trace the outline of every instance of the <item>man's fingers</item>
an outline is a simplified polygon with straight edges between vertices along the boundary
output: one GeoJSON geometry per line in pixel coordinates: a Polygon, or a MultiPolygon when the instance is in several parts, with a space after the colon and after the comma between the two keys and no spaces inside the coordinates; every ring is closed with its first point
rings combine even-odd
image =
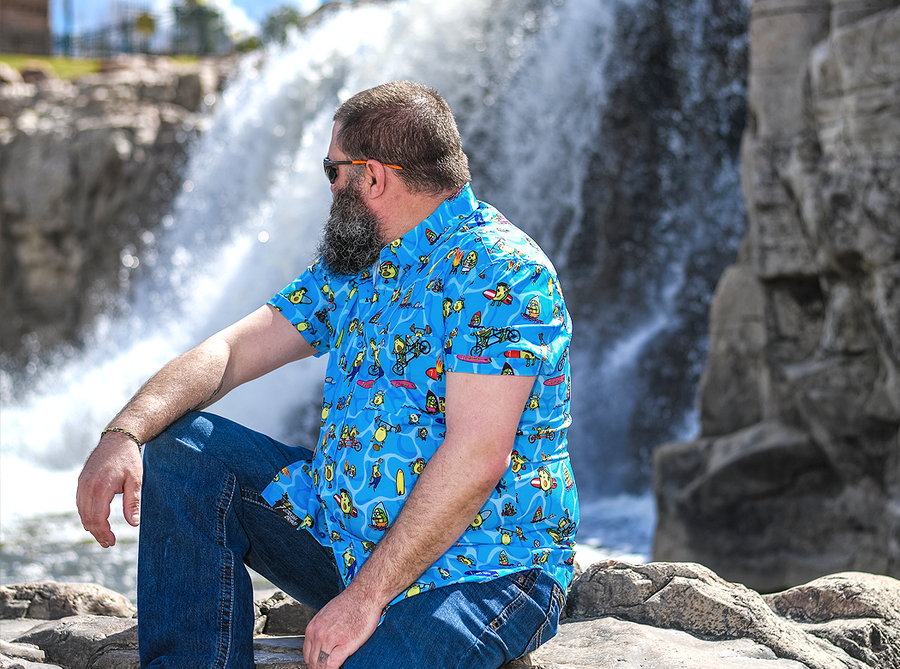
{"type": "MultiPolygon", "coordinates": [[[[327,664],[323,665],[323,669],[339,669],[343,664],[352,654],[352,652],[347,652],[347,646],[340,646],[333,650],[328,659],[327,664]]],[[[354,651],[358,650],[358,646],[352,650],[354,651]]]]}
{"type": "Polygon", "coordinates": [[[114,546],[116,542],[116,538],[108,522],[107,522],[104,528],[93,529],[89,530],[96,540],[102,547],[107,548],[114,546]]]}
{"type": "Polygon", "coordinates": [[[126,480],[123,495],[123,513],[127,522],[133,526],[138,526],[140,522],[140,500],[141,480],[130,478],[126,480]]]}
{"type": "Polygon", "coordinates": [[[336,648],[329,653],[322,650],[314,651],[310,652],[310,657],[304,660],[311,669],[339,669],[350,654],[345,652],[340,648],[336,648]]]}
{"type": "MultiPolygon", "coordinates": [[[[89,532],[103,547],[109,547],[116,544],[116,538],[112,530],[108,520],[109,506],[107,505],[106,510],[106,514],[98,518],[95,514],[88,518],[82,517],[82,524],[85,530],[89,532]]],[[[90,512],[93,514],[97,512],[90,512]]]]}
{"type": "Polygon", "coordinates": [[[316,616],[306,626],[303,648],[304,661],[310,669],[326,669],[330,655],[322,646],[317,631],[316,616]]]}
{"type": "Polygon", "coordinates": [[[87,507],[81,515],[84,528],[93,535],[96,540],[104,547],[115,545],[116,539],[109,522],[110,507],[114,494],[97,494],[90,497],[87,503],[87,507]]]}
{"type": "Polygon", "coordinates": [[[108,547],[114,545],[116,540],[108,520],[112,501],[116,491],[110,486],[95,478],[87,476],[83,472],[79,479],[76,495],[76,504],[84,529],[92,534],[101,546],[108,547]]]}
{"type": "Polygon", "coordinates": [[[380,610],[361,612],[355,609],[360,605],[349,600],[341,598],[346,591],[334,599],[319,611],[307,625],[303,648],[304,660],[311,669],[337,669],[370,638],[376,627],[380,616],[380,610]]]}
{"type": "Polygon", "coordinates": [[[123,514],[129,523],[136,526],[139,522],[140,494],[142,471],[140,456],[133,444],[125,437],[127,444],[116,444],[113,433],[108,433],[88,459],[79,477],[76,502],[83,527],[105,548],[116,544],[116,538],[109,523],[110,507],[116,494],[123,493],[123,514]]]}
{"type": "Polygon", "coordinates": [[[310,635],[309,635],[308,626],[304,637],[304,641],[302,649],[304,662],[307,664],[310,669],[316,669],[316,664],[314,660],[310,635]]]}

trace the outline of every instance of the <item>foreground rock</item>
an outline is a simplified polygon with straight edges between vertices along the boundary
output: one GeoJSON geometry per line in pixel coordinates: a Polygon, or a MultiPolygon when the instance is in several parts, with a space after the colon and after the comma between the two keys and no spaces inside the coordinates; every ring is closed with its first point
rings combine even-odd
{"type": "Polygon", "coordinates": [[[140,666],[137,651],[137,620],[99,616],[72,616],[38,625],[12,640],[14,644],[23,644],[40,648],[44,653],[47,661],[68,669],[113,669],[140,666]]]}
{"type": "Polygon", "coordinates": [[[258,603],[259,614],[256,627],[258,633],[267,635],[288,636],[300,633],[316,613],[315,610],[295,600],[279,590],[273,595],[258,603]]]}
{"type": "Polygon", "coordinates": [[[7,586],[0,586],[0,619],[6,620],[24,618],[53,620],[65,617],[81,615],[93,615],[130,618],[137,612],[127,598],[107,588],[93,584],[77,583],[60,583],[52,581],[39,581],[29,583],[7,586]]]}
{"type": "Polygon", "coordinates": [[[11,357],[74,339],[80,328],[105,306],[99,296],[116,294],[136,264],[140,249],[152,240],[152,232],[182,183],[180,176],[190,138],[202,128],[233,63],[211,60],[187,68],[164,58],[132,57],[105,63],[102,72],[73,82],[43,77],[31,84],[6,75],[0,83],[0,143],[4,159],[0,163],[0,239],[2,274],[0,278],[0,307],[6,316],[0,323],[0,350],[11,357]],[[19,341],[23,332],[33,333],[27,342],[19,341]]]}
{"type": "MultiPolygon", "coordinates": [[[[836,574],[778,594],[764,597],[742,585],[726,582],[704,566],[688,563],[653,563],[636,566],[612,561],[591,566],[572,586],[565,610],[567,621],[610,616],[653,628],[657,638],[659,629],[677,630],[702,639],[742,641],[735,644],[705,646],[693,638],[673,637],[672,642],[689,656],[699,653],[709,659],[709,666],[746,666],[726,664],[720,655],[723,651],[736,657],[764,660],[777,658],[793,661],[782,666],[834,669],[873,667],[884,669],[900,666],[900,581],[890,577],[861,573],[836,574]]],[[[557,646],[578,635],[570,631],[555,644],[534,653],[539,662],[544,656],[559,657],[557,646]]],[[[617,625],[589,626],[593,635],[603,638],[605,630],[613,630],[617,625]]],[[[659,647],[652,648],[654,658],[659,655],[659,647]]],[[[635,634],[634,628],[625,628],[629,635],[635,634]]],[[[679,666],[673,663],[648,666],[679,666]]]]}
{"type": "Polygon", "coordinates": [[[711,309],[711,347],[699,393],[701,437],[693,442],[667,445],[656,452],[655,471],[659,512],[653,559],[702,562],[726,578],[765,592],[777,591],[835,571],[860,570],[900,576],[900,4],[895,0],[758,0],[751,5],[750,120],[742,142],[742,178],[750,225],[738,263],[726,271],[718,286],[711,309]]]}
{"type": "MultiPolygon", "coordinates": [[[[900,669],[900,580],[864,573],[835,574],[775,595],[762,596],[744,586],[727,582],[701,565],[684,563],[652,563],[640,566],[610,560],[589,567],[572,585],[558,635],[529,656],[506,665],[506,669],[676,669],[900,669]]],[[[138,669],[136,620],[92,615],[75,615],[48,622],[32,619],[4,620],[0,624],[0,669],[55,666],[65,669],[138,669]]],[[[313,611],[278,592],[260,603],[255,646],[257,669],[302,668],[302,634],[313,611]]],[[[73,599],[84,598],[74,585],[67,591],[73,599]]],[[[9,586],[21,592],[25,586],[9,586]]]]}

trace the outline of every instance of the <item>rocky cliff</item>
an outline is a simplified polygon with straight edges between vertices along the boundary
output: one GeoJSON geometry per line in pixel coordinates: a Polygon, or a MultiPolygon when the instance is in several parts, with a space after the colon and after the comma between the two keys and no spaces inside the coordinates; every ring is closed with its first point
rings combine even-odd
{"type": "Polygon", "coordinates": [[[776,591],[834,571],[857,570],[900,576],[900,3],[895,0],[756,0],[751,4],[749,95],[749,119],[742,146],[742,181],[750,224],[738,262],[727,270],[717,286],[710,314],[711,349],[698,393],[702,433],[696,441],[662,446],[655,454],[655,489],[659,512],[653,554],[655,560],[691,560],[706,564],[724,577],[763,591],[776,591]]]}
{"type": "Polygon", "coordinates": [[[0,85],[0,262],[0,309],[6,316],[0,323],[0,349],[5,365],[13,368],[29,355],[65,342],[77,341],[81,329],[99,313],[106,311],[127,286],[129,278],[139,263],[140,251],[154,240],[153,232],[181,184],[180,174],[191,138],[201,129],[232,64],[210,60],[186,67],[164,58],[131,58],[105,63],[100,73],[74,81],[62,81],[32,68],[25,81],[5,67],[0,85]]]}

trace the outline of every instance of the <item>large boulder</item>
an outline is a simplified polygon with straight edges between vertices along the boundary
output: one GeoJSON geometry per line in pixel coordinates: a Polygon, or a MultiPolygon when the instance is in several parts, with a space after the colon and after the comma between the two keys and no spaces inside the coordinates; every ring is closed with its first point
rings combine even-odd
{"type": "Polygon", "coordinates": [[[636,565],[611,560],[589,567],[570,589],[559,637],[536,651],[531,661],[540,666],[601,666],[663,668],[679,666],[682,661],[693,667],[806,667],[810,669],[859,669],[866,667],[885,669],[900,667],[900,580],[863,573],[836,574],[766,598],[740,584],[729,583],[702,565],[687,563],[655,563],[636,565]],[[664,630],[677,630],[680,634],[660,633],[664,630]],[[617,664],[604,664],[612,657],[617,664]],[[762,664],[780,658],[780,663],[762,664]]]}
{"type": "Polygon", "coordinates": [[[700,561],[725,577],[761,591],[773,592],[836,571],[857,570],[900,576],[900,1],[758,0],[751,5],[749,99],[750,117],[742,145],[742,179],[750,226],[737,264],[725,271],[713,299],[710,321],[710,352],[699,390],[701,433],[696,441],[664,445],[655,454],[655,492],[660,513],[652,558],[665,561],[700,561]]]}
{"type": "Polygon", "coordinates": [[[45,654],[46,659],[67,669],[139,669],[137,646],[137,620],[101,616],[77,615],[38,625],[14,640],[16,644],[27,644],[39,647],[45,654]]]}
{"type": "Polygon", "coordinates": [[[530,662],[521,667],[535,669],[809,669],[808,666],[796,661],[778,657],[769,648],[748,639],[728,640],[703,639],[678,630],[656,628],[613,617],[604,617],[586,621],[568,622],[560,625],[558,635],[531,655],[530,662]]]}
{"type": "Polygon", "coordinates": [[[806,631],[828,641],[869,666],[886,667],[900,667],[900,582],[889,577],[863,573],[847,573],[828,576],[783,592],[765,596],[765,601],[779,616],[797,623],[806,631]]]}
{"type": "Polygon", "coordinates": [[[0,586],[0,619],[14,619],[23,618],[47,620],[53,620],[76,615],[94,615],[125,618],[131,618],[136,610],[129,600],[122,595],[102,586],[88,583],[63,583],[46,580],[34,582],[0,586]]]}

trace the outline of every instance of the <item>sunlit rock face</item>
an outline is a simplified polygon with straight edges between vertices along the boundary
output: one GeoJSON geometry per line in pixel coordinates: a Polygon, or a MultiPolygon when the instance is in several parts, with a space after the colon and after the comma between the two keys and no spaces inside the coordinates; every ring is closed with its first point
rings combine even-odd
{"type": "Polygon", "coordinates": [[[742,147],[742,179],[750,225],[738,263],[727,270],[717,288],[710,315],[711,350],[699,392],[701,436],[697,441],[667,445],[658,451],[655,463],[659,518],[653,556],[658,560],[699,560],[725,577],[764,591],[778,590],[830,572],[850,569],[900,575],[900,154],[900,4],[895,1],[798,3],[756,0],[751,7],[749,98],[750,116],[742,147]]]}
{"type": "Polygon", "coordinates": [[[0,325],[0,347],[10,363],[36,351],[76,340],[80,330],[110,306],[138,264],[141,251],[154,240],[154,231],[176,193],[182,189],[181,174],[188,144],[205,121],[206,112],[214,103],[226,65],[206,63],[186,69],[166,59],[133,57],[107,62],[103,72],[72,82],[47,77],[35,83],[10,83],[0,87],[2,159],[0,166],[2,193],[2,277],[0,295],[5,316],[0,325]]]}

